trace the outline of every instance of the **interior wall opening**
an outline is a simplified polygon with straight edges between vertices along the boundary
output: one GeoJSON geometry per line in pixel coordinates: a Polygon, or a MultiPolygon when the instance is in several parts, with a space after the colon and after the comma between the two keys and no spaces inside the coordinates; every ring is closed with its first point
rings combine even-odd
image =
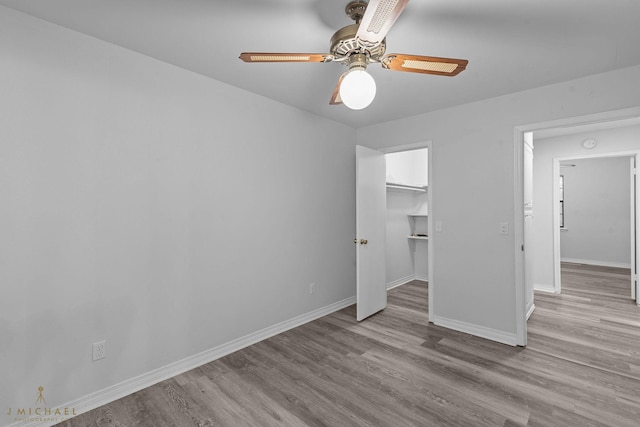
{"type": "MultiPolygon", "coordinates": [[[[626,157],[628,162],[631,157],[637,163],[640,152],[640,106],[626,109],[599,113],[583,116],[527,125],[519,126],[514,129],[515,156],[515,206],[516,302],[518,345],[526,345],[526,321],[531,312],[527,310],[529,300],[533,300],[533,288],[538,291],[559,292],[560,276],[560,185],[560,161],[588,157],[626,157]],[[541,146],[537,145],[543,138],[565,136],[567,140],[560,153],[556,153],[554,160],[542,161],[547,169],[548,183],[541,184],[536,181],[531,190],[537,193],[530,211],[536,224],[541,221],[541,216],[547,216],[552,225],[542,234],[536,226],[534,237],[527,242],[525,237],[527,206],[525,200],[527,174],[532,172],[525,165],[527,133],[531,135],[531,145],[536,148],[533,158],[537,162],[541,161],[541,146]],[[587,135],[608,135],[602,138],[603,145],[594,144],[587,135]],[[626,138],[611,138],[608,132],[613,132],[618,128],[626,138]],[[542,203],[537,195],[542,190],[547,192],[547,200],[542,203]],[[527,275],[534,286],[527,286],[527,275]],[[577,150],[583,154],[575,154],[577,150]]],[[[638,240],[636,223],[637,219],[637,185],[631,181],[631,165],[625,169],[629,175],[630,190],[629,199],[633,193],[635,200],[629,200],[627,205],[632,219],[629,220],[630,227],[636,230],[629,233],[632,270],[630,281],[631,290],[635,289],[637,294],[637,280],[634,288],[631,282],[637,275],[637,252],[632,249],[638,240]],[[632,207],[636,213],[631,215],[632,207]]]]}
{"type": "Polygon", "coordinates": [[[426,282],[429,289],[429,315],[431,320],[433,299],[432,272],[432,241],[430,216],[432,185],[430,141],[407,146],[393,147],[385,150],[387,193],[386,259],[387,283],[388,289],[416,280],[426,282]]]}
{"type": "MultiPolygon", "coordinates": [[[[609,271],[618,277],[627,276],[627,283],[632,284],[622,296],[628,299],[635,299],[635,287],[631,277],[632,259],[635,248],[634,235],[634,208],[633,183],[631,178],[636,160],[631,156],[607,156],[558,160],[559,164],[557,179],[559,183],[557,207],[559,220],[559,256],[553,261],[559,264],[560,273],[558,289],[562,293],[565,276],[576,271],[588,271],[595,267],[609,271]]],[[[587,284],[589,291],[602,295],[612,292],[605,280],[600,283],[587,284]]]]}

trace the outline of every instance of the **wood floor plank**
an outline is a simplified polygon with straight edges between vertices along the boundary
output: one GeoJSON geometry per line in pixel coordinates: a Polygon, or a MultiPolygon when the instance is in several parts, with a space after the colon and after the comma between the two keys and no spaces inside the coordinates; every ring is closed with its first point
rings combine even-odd
{"type": "Polygon", "coordinates": [[[536,293],[536,309],[528,323],[528,346],[524,348],[507,346],[428,323],[428,284],[416,280],[389,291],[387,308],[362,322],[356,322],[354,305],[276,336],[62,423],[67,426],[359,426],[637,426],[640,419],[640,310],[630,299],[629,269],[562,264],[562,295],[536,293]]]}

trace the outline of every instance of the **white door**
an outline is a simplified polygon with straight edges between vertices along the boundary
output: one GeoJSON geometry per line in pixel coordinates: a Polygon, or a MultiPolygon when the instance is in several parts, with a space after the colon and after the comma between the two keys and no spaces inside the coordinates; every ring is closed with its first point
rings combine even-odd
{"type": "Polygon", "coordinates": [[[356,240],[357,284],[357,321],[362,320],[386,307],[387,301],[385,259],[386,233],[386,170],[384,154],[380,152],[361,146],[356,146],[356,240]]]}
{"type": "Polygon", "coordinates": [[[527,320],[534,310],[534,281],[533,234],[533,151],[533,135],[530,133],[525,136],[523,174],[524,196],[524,263],[525,285],[527,320]]]}
{"type": "Polygon", "coordinates": [[[636,219],[638,208],[637,167],[638,160],[636,155],[631,158],[630,167],[631,213],[631,285],[631,296],[640,307],[640,284],[638,280],[638,229],[636,219]]]}

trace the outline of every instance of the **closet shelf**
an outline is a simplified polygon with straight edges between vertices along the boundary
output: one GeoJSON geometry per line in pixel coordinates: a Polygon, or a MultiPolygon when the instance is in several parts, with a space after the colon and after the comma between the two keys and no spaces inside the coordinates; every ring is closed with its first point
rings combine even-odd
{"type": "Polygon", "coordinates": [[[406,190],[420,192],[426,192],[427,190],[427,186],[416,186],[404,184],[388,182],[386,184],[387,189],[391,189],[406,190]]]}

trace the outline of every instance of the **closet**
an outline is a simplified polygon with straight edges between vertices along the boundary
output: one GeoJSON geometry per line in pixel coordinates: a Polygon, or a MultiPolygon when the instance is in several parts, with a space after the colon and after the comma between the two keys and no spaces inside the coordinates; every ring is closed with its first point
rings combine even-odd
{"type": "Polygon", "coordinates": [[[428,149],[422,149],[386,154],[385,158],[386,164],[387,198],[386,227],[386,278],[387,288],[395,287],[415,279],[428,281],[428,205],[427,201],[428,181],[428,149]]]}

